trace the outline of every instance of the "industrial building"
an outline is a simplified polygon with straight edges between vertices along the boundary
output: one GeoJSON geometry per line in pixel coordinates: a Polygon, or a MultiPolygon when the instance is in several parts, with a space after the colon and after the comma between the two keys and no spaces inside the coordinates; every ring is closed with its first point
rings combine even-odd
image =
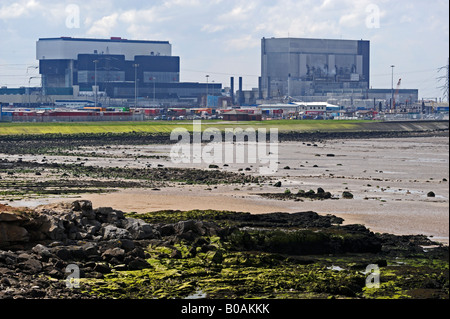
{"type": "MultiPolygon", "coordinates": [[[[173,103],[182,101],[187,104],[197,105],[203,101],[207,102],[206,95],[221,95],[222,84],[215,83],[180,82],[180,57],[172,55],[172,45],[167,41],[156,41],[130,40],[114,37],[107,39],[74,38],[69,37],[41,38],[36,42],[36,58],[39,62],[39,70],[42,86],[41,90],[26,90],[21,98],[11,99],[10,103],[17,104],[52,103],[56,100],[84,97],[89,100],[106,101],[113,99],[120,99],[128,101],[128,105],[144,106],[138,103],[162,102],[167,101],[173,103]]],[[[4,88],[4,94],[19,94],[4,88]]]]}
{"type": "Polygon", "coordinates": [[[342,91],[353,92],[361,92],[369,88],[370,70],[370,42],[363,40],[309,39],[311,38],[261,38],[261,83],[264,97],[289,96],[311,96],[342,91]]]}
{"type": "MultiPolygon", "coordinates": [[[[396,87],[373,89],[370,84],[370,41],[362,40],[320,39],[304,38],[261,38],[261,77],[259,81],[258,98],[263,101],[271,100],[277,102],[283,101],[328,102],[351,108],[372,108],[382,111],[406,109],[413,104],[418,104],[418,89],[400,89],[401,78],[396,87]]],[[[252,92],[246,92],[244,104],[248,101],[254,102],[246,97],[252,92]]],[[[257,94],[253,94],[254,101],[257,94]]]]}

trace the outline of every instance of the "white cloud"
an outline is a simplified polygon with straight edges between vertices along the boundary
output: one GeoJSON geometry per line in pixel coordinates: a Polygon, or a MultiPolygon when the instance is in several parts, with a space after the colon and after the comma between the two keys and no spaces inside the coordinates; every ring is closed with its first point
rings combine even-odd
{"type": "Polygon", "coordinates": [[[29,0],[27,1],[15,2],[9,5],[3,5],[0,9],[0,19],[13,19],[18,18],[24,15],[28,14],[40,6],[38,2],[34,0],[29,0]]]}
{"type": "Polygon", "coordinates": [[[164,6],[168,8],[170,8],[178,6],[182,6],[184,7],[189,6],[193,7],[201,5],[201,1],[199,0],[168,0],[164,2],[164,6]]]}
{"type": "Polygon", "coordinates": [[[218,17],[218,20],[223,21],[241,20],[245,20],[255,18],[253,14],[252,16],[252,11],[256,9],[257,5],[257,2],[253,1],[246,1],[242,3],[240,2],[234,7],[229,11],[223,14],[218,17]]]}
{"type": "Polygon", "coordinates": [[[205,24],[201,29],[201,31],[209,33],[214,33],[225,30],[227,27],[228,26],[222,25],[215,24],[217,25],[211,24],[205,24]]]}
{"type": "Polygon", "coordinates": [[[117,25],[119,14],[117,13],[110,14],[112,15],[102,17],[101,19],[94,22],[92,26],[87,32],[88,35],[98,36],[102,36],[106,37],[110,36],[113,30],[117,25]]]}
{"type": "Polygon", "coordinates": [[[343,27],[354,28],[365,25],[365,22],[368,14],[367,9],[369,5],[374,5],[368,1],[358,1],[346,5],[345,11],[349,11],[347,13],[342,15],[339,20],[339,25],[343,27]]]}
{"type": "Polygon", "coordinates": [[[260,42],[261,44],[259,37],[258,39],[254,37],[251,35],[245,35],[240,37],[229,39],[231,40],[226,41],[226,48],[228,51],[237,50],[242,50],[252,48],[254,48],[260,45],[260,42]]]}

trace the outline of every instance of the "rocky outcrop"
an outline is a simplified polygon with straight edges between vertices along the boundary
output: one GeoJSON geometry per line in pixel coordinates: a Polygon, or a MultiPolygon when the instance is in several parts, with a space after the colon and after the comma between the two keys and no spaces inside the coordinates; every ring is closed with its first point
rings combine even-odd
{"type": "MultiPolygon", "coordinates": [[[[202,236],[211,236],[219,234],[224,231],[212,222],[190,220],[169,224],[158,224],[152,225],[138,218],[126,218],[124,212],[107,207],[93,209],[91,201],[80,200],[76,202],[52,204],[38,207],[33,210],[16,209],[4,205],[0,205],[0,299],[9,298],[93,298],[78,289],[67,289],[65,280],[70,274],[71,266],[76,265],[82,278],[101,278],[112,271],[129,270],[137,270],[151,267],[146,260],[150,256],[145,251],[149,244],[171,245],[182,240],[193,242],[202,236]],[[42,277],[54,278],[54,280],[46,280],[42,277]]],[[[181,253],[174,248],[173,258],[181,258],[181,253]]]]}
{"type": "Polygon", "coordinates": [[[123,212],[109,208],[101,208],[93,209],[90,201],[76,201],[71,203],[64,203],[52,204],[38,207],[32,212],[25,213],[10,211],[0,213],[0,247],[9,247],[12,245],[25,245],[31,242],[50,240],[65,242],[72,240],[94,240],[133,239],[145,239],[158,238],[159,234],[152,226],[140,220],[131,218],[125,218],[123,212]]]}
{"type": "MultiPolygon", "coordinates": [[[[129,271],[153,268],[151,254],[157,254],[158,258],[184,259],[202,255],[210,264],[220,264],[224,258],[223,247],[219,249],[218,240],[230,247],[232,251],[259,251],[293,256],[327,254],[354,253],[387,254],[391,252],[406,252],[416,253],[422,251],[421,245],[431,244],[427,238],[418,236],[398,236],[386,234],[374,234],[362,225],[340,225],[343,220],[332,215],[322,216],[314,212],[260,214],[256,215],[241,213],[220,214],[223,223],[219,225],[218,220],[208,219],[208,213],[194,214],[185,220],[181,218],[174,222],[150,222],[112,208],[93,208],[90,201],[76,201],[71,203],[61,203],[41,206],[33,210],[17,209],[0,205],[0,299],[16,298],[95,298],[86,286],[82,289],[69,289],[67,280],[75,269],[79,278],[101,279],[121,271],[129,271]]],[[[177,213],[168,211],[168,216],[177,213]]]]}

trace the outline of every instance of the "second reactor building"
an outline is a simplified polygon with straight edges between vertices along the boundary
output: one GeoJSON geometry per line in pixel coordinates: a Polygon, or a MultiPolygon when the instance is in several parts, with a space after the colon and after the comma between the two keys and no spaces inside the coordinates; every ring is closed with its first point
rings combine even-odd
{"type": "Polygon", "coordinates": [[[304,96],[325,95],[329,93],[344,93],[349,92],[356,93],[369,89],[370,67],[370,41],[360,40],[319,39],[301,38],[263,38],[261,45],[261,88],[267,97],[294,96],[304,96]]]}

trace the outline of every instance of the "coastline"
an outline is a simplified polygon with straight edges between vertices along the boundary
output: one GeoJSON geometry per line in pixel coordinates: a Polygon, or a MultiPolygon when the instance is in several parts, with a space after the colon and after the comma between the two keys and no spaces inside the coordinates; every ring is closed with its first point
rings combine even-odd
{"type": "MultiPolygon", "coordinates": [[[[181,184],[155,188],[125,188],[105,193],[81,193],[77,195],[53,196],[48,200],[42,198],[35,200],[17,200],[9,204],[16,206],[23,206],[69,199],[90,199],[95,207],[111,206],[124,211],[144,213],[168,209],[214,209],[254,213],[314,211],[322,215],[331,214],[344,218],[344,224],[363,224],[374,232],[391,233],[400,235],[421,234],[448,245],[449,221],[448,217],[449,199],[448,137],[407,137],[409,138],[343,139],[320,141],[309,144],[304,142],[284,142],[279,144],[279,164],[277,173],[270,176],[273,181],[279,181],[283,184],[279,189],[271,186],[272,182],[266,182],[259,185],[189,185],[181,184]],[[262,198],[258,193],[282,192],[288,189],[295,193],[300,189],[317,189],[319,186],[339,197],[345,189],[355,194],[352,200],[305,200],[300,202],[262,198]],[[433,199],[426,196],[429,190],[437,194],[433,199]],[[324,156],[331,153],[333,157],[324,156]]],[[[168,155],[171,145],[118,146],[114,149],[108,149],[104,158],[85,158],[88,165],[96,167],[133,167],[137,169],[160,165],[177,168],[192,168],[208,170],[208,164],[173,164],[168,155]],[[158,154],[158,158],[150,157],[136,161],[134,154],[158,154]],[[126,158],[106,157],[120,155],[123,148],[127,154],[126,158]]],[[[62,156],[22,155],[23,160],[58,162],[73,161],[75,156],[62,156]]],[[[258,176],[257,166],[248,171],[244,170],[249,164],[233,164],[227,167],[219,167],[220,171],[233,173],[243,169],[248,176],[258,176]]],[[[85,153],[90,152],[94,147],[83,147],[85,153]]]]}

